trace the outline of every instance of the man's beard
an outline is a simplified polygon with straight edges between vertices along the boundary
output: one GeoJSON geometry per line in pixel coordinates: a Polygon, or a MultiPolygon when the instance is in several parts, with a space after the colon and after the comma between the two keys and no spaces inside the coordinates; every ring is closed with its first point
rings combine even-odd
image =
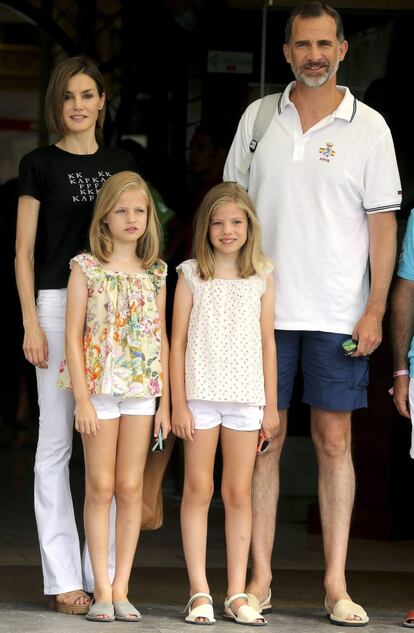
{"type": "Polygon", "coordinates": [[[310,76],[304,73],[304,69],[311,69],[313,65],[309,63],[304,66],[299,70],[295,70],[293,64],[291,64],[292,71],[297,81],[301,82],[305,85],[310,88],[317,88],[322,86],[330,80],[336,73],[340,64],[338,58],[334,66],[332,66],[329,64],[325,63],[325,70],[324,74],[316,76],[310,76]]]}

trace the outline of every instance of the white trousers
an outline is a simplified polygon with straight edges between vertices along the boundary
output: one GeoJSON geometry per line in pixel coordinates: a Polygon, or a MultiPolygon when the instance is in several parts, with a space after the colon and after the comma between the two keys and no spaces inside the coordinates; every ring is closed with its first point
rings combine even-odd
{"type": "MultiPolygon", "coordinates": [[[[93,591],[93,577],[88,552],[84,553],[85,578],[82,574],[79,539],[74,515],[69,478],[69,462],[72,450],[74,407],[72,392],[57,388],[58,369],[64,353],[64,332],[66,301],[66,289],[58,290],[43,290],[39,292],[37,303],[37,311],[40,324],[44,331],[48,342],[48,369],[36,369],[38,395],[40,415],[39,420],[39,433],[35,461],[35,484],[34,488],[35,510],[42,564],[45,594],[56,594],[83,588],[89,591],[93,591]]],[[[114,562],[114,529],[111,529],[111,558],[114,562]]],[[[115,515],[115,507],[113,502],[111,510],[111,524],[114,525],[115,515]]],[[[114,564],[111,564],[110,577],[113,577],[114,564]]]]}

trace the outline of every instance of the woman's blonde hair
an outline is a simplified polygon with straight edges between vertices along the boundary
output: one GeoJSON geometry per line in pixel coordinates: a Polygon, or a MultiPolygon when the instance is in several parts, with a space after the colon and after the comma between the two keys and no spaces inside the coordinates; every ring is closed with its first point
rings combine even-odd
{"type": "Polygon", "coordinates": [[[213,187],[205,196],[201,203],[194,220],[194,231],[193,250],[194,256],[197,261],[200,277],[205,280],[213,278],[215,273],[215,260],[213,248],[209,238],[209,232],[212,213],[219,207],[229,203],[233,203],[246,213],[248,223],[247,230],[247,238],[245,243],[239,251],[238,264],[240,276],[246,278],[257,273],[264,275],[269,265],[269,261],[261,248],[261,230],[257,214],[252,201],[246,191],[239,184],[232,182],[224,182],[213,187]]]}
{"type": "Polygon", "coordinates": [[[143,267],[147,268],[156,262],[160,255],[162,234],[153,199],[147,184],[137,173],[130,171],[122,171],[110,177],[103,185],[97,197],[89,233],[89,241],[91,253],[103,262],[108,262],[114,246],[111,233],[105,219],[109,212],[113,209],[122,193],[127,190],[136,189],[142,193],[147,201],[147,226],[142,236],[138,239],[136,249],[137,256],[141,259],[143,267]]]}
{"type": "MultiPolygon", "coordinates": [[[[45,118],[48,129],[50,133],[56,133],[63,137],[66,135],[66,128],[64,124],[62,112],[66,93],[69,80],[76,75],[81,74],[88,75],[95,83],[99,97],[104,96],[104,80],[96,64],[90,58],[83,56],[71,57],[59,63],[54,69],[49,80],[45,97],[45,118]]],[[[95,131],[96,138],[100,143],[102,135],[102,131],[106,112],[106,103],[104,102],[103,108],[99,111],[95,131]]]]}

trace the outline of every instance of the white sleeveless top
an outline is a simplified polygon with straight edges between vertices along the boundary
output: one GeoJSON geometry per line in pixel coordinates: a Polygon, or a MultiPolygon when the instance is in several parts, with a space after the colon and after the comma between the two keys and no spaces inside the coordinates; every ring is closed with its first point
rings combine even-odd
{"type": "Polygon", "coordinates": [[[185,374],[186,396],[188,400],[197,399],[202,400],[246,403],[261,406],[266,404],[265,399],[261,333],[260,321],[261,309],[261,297],[266,289],[266,278],[257,274],[245,279],[220,279],[202,280],[197,272],[197,262],[193,259],[184,262],[177,267],[177,271],[182,273],[193,295],[193,303],[189,323],[185,361],[185,374]]]}

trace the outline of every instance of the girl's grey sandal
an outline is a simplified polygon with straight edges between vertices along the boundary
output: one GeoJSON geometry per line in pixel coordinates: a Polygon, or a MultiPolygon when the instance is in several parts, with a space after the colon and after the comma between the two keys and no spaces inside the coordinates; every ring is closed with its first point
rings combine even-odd
{"type": "Polygon", "coordinates": [[[115,619],[119,621],[130,622],[137,622],[142,620],[142,617],[139,611],[132,605],[130,601],[125,600],[123,601],[115,601],[113,605],[115,614],[115,619]]]}
{"type": "Polygon", "coordinates": [[[114,605],[110,602],[96,602],[94,601],[91,605],[86,615],[86,619],[90,621],[99,622],[103,623],[106,622],[111,622],[115,620],[114,609],[114,605]]]}

